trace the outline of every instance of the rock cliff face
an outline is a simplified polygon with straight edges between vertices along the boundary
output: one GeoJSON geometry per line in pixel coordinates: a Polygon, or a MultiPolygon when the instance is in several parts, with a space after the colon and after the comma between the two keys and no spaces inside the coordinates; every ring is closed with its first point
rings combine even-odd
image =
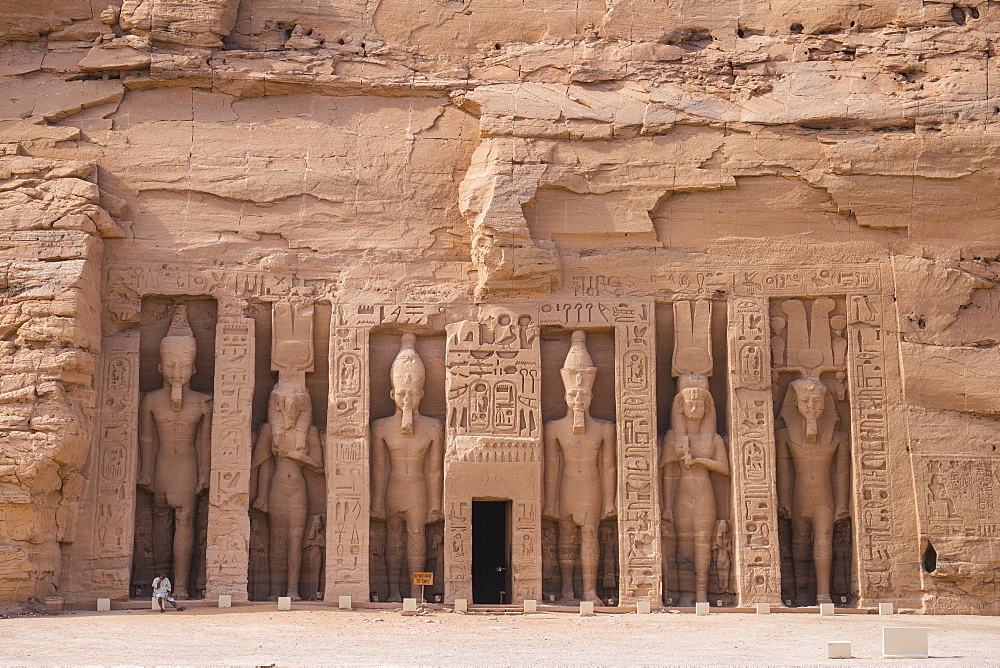
{"type": "MultiPolygon", "coordinates": [[[[484,305],[550,299],[714,299],[720,304],[740,294],[772,299],[832,294],[852,327],[874,326],[886,348],[889,394],[876,409],[895,424],[885,442],[898,492],[888,510],[863,495],[862,460],[855,459],[854,558],[899,562],[899,573],[871,590],[924,611],[1000,613],[1000,453],[1000,70],[993,50],[1000,28],[998,2],[721,0],[707,3],[654,0],[309,0],[55,0],[12,0],[0,11],[0,602],[31,602],[57,591],[78,602],[128,595],[125,574],[102,582],[78,572],[107,540],[130,554],[132,529],[100,537],[100,468],[120,465],[101,458],[102,341],[150,327],[140,316],[144,297],[212,296],[229,316],[288,295],[341,304],[432,304],[471,314],[484,305]],[[884,310],[865,295],[883,294],[884,310]]],[[[866,433],[863,399],[852,394],[838,409],[857,451],[866,433]]],[[[156,388],[155,360],[136,372],[136,395],[156,388]]],[[[724,427],[725,373],[717,373],[719,418],[724,427]]],[[[660,408],[659,437],[667,431],[669,409],[660,408]]]]}

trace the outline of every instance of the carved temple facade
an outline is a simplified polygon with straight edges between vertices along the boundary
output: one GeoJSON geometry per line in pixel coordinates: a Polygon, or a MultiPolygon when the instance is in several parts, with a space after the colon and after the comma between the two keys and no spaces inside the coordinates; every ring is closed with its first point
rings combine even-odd
{"type": "MultiPolygon", "coordinates": [[[[596,371],[590,413],[614,424],[614,512],[589,522],[599,535],[597,591],[605,605],[690,603],[691,556],[684,549],[683,502],[694,509],[712,495],[715,515],[692,543],[708,558],[708,598],[713,605],[814,605],[818,591],[813,563],[825,549],[833,602],[862,607],[889,600],[904,608],[921,608],[928,538],[961,522],[962,500],[954,485],[956,470],[975,475],[983,463],[909,453],[902,404],[891,262],[774,267],[720,266],[702,269],[662,264],[609,276],[571,265],[553,293],[508,301],[501,297],[434,302],[340,299],[335,275],[111,261],[102,268],[104,333],[96,376],[96,424],[81,494],[75,540],[63,553],[63,572],[75,574],[58,591],[71,602],[141,597],[159,568],[172,569],[170,536],[180,525],[180,505],[164,506],[155,488],[140,484],[143,399],[162,385],[156,368],[173,311],[184,304],[197,351],[190,387],[211,396],[208,486],[184,513],[193,514],[194,556],[188,579],[191,597],[261,600],[288,593],[289,563],[296,564],[301,598],[387,600],[391,578],[407,578],[385,564],[394,543],[392,522],[373,500],[373,421],[392,415],[390,366],[404,335],[412,334],[424,368],[420,417],[444,426],[439,462],[421,461],[421,476],[438,465],[443,472],[439,514],[423,510],[426,526],[406,533],[409,541],[424,531],[426,561],[409,569],[436,573],[428,598],[512,603],[561,599],[559,531],[566,528],[543,510],[548,422],[568,414],[559,371],[574,331],[584,331],[596,371]],[[670,409],[685,373],[698,375],[724,448],[729,473],[706,472],[707,492],[665,505],[664,489],[684,465],[672,451],[664,455],[664,435],[684,417],[670,409]],[[289,415],[274,407],[276,388],[294,385],[307,402],[292,417],[308,414],[298,447],[313,464],[293,467],[303,493],[286,520],[268,467],[281,471],[280,421],[289,415]],[[842,459],[820,464],[819,485],[845,496],[836,509],[801,499],[789,471],[805,479],[808,463],[797,458],[803,447],[834,448],[842,459]],[[815,378],[820,404],[810,432],[796,408],[792,382],[815,378]],[[266,485],[271,489],[269,504],[257,503],[266,485]]],[[[572,586],[582,595],[579,568],[572,586]]]]}

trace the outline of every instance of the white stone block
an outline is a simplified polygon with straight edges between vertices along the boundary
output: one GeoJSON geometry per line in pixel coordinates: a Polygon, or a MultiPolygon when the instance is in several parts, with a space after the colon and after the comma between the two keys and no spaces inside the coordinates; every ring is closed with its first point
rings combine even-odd
{"type": "Polygon", "coordinates": [[[580,604],[580,616],[594,616],[594,603],[591,601],[582,601],[580,604]]]}
{"type": "MultiPolygon", "coordinates": [[[[155,596],[154,596],[152,597],[151,598],[151,609],[154,610],[158,610],[160,609],[155,596]]],[[[168,604],[164,601],[164,607],[166,608],[168,604]]]]}
{"type": "Polygon", "coordinates": [[[98,598],[96,610],[100,612],[103,611],[111,611],[111,602],[110,598],[98,598]]]}
{"type": "Polygon", "coordinates": [[[291,610],[291,597],[279,597],[277,602],[278,610],[291,610]]]}
{"type": "Polygon", "coordinates": [[[338,599],[338,608],[342,610],[352,610],[352,597],[349,595],[340,595],[338,599]]]}
{"type": "Polygon", "coordinates": [[[455,600],[454,604],[454,608],[456,612],[468,612],[468,599],[460,598],[455,600]]]}
{"type": "Polygon", "coordinates": [[[232,608],[232,596],[225,594],[219,594],[218,607],[221,608],[232,608]]]}
{"type": "Polygon", "coordinates": [[[891,602],[881,602],[878,604],[879,608],[879,615],[894,615],[894,604],[891,602]]]}
{"type": "Polygon", "coordinates": [[[828,641],[828,658],[833,659],[848,659],[852,658],[851,643],[850,641],[828,641]]]}
{"type": "Polygon", "coordinates": [[[710,607],[708,602],[696,602],[695,607],[695,615],[702,616],[710,614],[710,607]]]}
{"type": "Polygon", "coordinates": [[[637,601],[636,606],[636,610],[637,614],[651,614],[651,605],[649,601],[637,601]]]}
{"type": "Polygon", "coordinates": [[[835,608],[833,603],[821,603],[819,606],[821,616],[835,616],[835,608]]]}
{"type": "Polygon", "coordinates": [[[523,603],[523,611],[526,613],[532,613],[537,612],[537,600],[533,599],[525,599],[523,603]]]}
{"type": "Polygon", "coordinates": [[[770,603],[756,603],[756,614],[770,614],[771,612],[770,603]]]}
{"type": "Polygon", "coordinates": [[[928,628],[912,628],[884,627],[883,632],[883,658],[928,658],[928,628]]]}
{"type": "Polygon", "coordinates": [[[403,612],[413,612],[417,611],[417,598],[403,598],[403,612]]]}

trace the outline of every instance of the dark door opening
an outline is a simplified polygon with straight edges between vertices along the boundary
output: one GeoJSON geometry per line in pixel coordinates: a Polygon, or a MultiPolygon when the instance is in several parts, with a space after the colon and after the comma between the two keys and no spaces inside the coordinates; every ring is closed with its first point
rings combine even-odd
{"type": "Polygon", "coordinates": [[[478,501],[474,500],[472,511],[472,555],[473,603],[504,603],[510,601],[510,546],[509,535],[511,501],[478,501]]]}

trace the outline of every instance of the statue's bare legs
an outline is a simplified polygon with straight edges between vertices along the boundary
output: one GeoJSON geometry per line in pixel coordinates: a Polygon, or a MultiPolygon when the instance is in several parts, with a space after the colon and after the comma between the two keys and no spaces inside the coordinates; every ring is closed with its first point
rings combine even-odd
{"type": "Polygon", "coordinates": [[[426,547],[425,532],[426,514],[417,509],[411,509],[407,511],[393,514],[386,520],[389,539],[389,548],[386,553],[386,558],[390,591],[389,602],[401,602],[402,598],[399,575],[403,567],[404,549],[405,542],[406,574],[406,581],[412,587],[413,573],[422,570],[426,562],[426,547]]]}
{"type": "Polygon", "coordinates": [[[596,585],[600,554],[598,534],[599,526],[590,524],[578,525],[570,517],[559,521],[559,558],[561,573],[562,588],[561,597],[563,601],[569,602],[575,600],[574,583],[576,561],[574,547],[576,532],[580,531],[580,561],[583,584],[583,601],[601,602],[596,592],[596,585]]]}

